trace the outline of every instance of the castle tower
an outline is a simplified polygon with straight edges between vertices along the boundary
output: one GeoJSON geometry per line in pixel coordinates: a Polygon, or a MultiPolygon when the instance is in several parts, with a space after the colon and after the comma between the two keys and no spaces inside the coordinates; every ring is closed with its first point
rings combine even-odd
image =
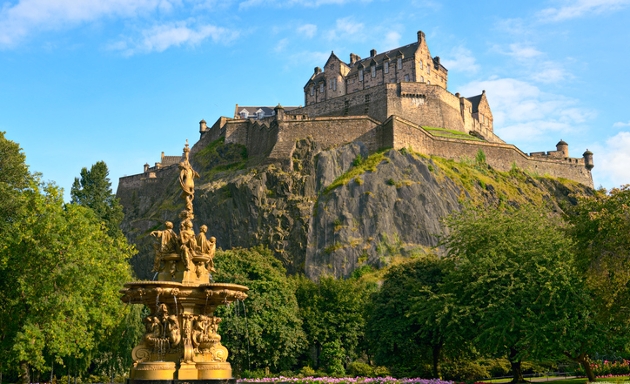
{"type": "Polygon", "coordinates": [[[567,158],[569,157],[569,153],[568,144],[564,141],[562,139],[556,144],[556,148],[558,152],[562,152],[563,156],[563,157],[567,158]]]}
{"type": "Polygon", "coordinates": [[[587,149],[583,154],[585,168],[590,171],[591,170],[594,168],[593,157],[593,153],[587,149]]]}

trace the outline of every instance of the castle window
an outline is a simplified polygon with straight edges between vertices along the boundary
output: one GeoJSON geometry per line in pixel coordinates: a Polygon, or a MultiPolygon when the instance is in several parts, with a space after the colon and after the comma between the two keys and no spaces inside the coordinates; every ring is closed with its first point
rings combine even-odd
{"type": "Polygon", "coordinates": [[[426,84],[431,85],[431,81],[430,80],[426,82],[428,83],[426,84]]]}
{"type": "Polygon", "coordinates": [[[313,86],[311,86],[310,91],[310,95],[313,96],[315,91],[315,87],[313,86]]]}
{"type": "Polygon", "coordinates": [[[335,92],[337,88],[337,79],[333,79],[332,82],[332,88],[335,92]]]}
{"type": "Polygon", "coordinates": [[[359,81],[363,81],[364,73],[363,74],[363,69],[360,69],[359,72],[359,81]]]}
{"type": "Polygon", "coordinates": [[[431,72],[431,66],[429,65],[427,65],[427,74],[430,74],[431,72]]]}
{"type": "Polygon", "coordinates": [[[420,81],[420,82],[424,83],[425,80],[423,76],[421,76],[420,81]]]}
{"type": "Polygon", "coordinates": [[[242,119],[246,119],[248,117],[248,113],[247,111],[243,109],[239,114],[240,115],[242,119]]]}
{"type": "Polygon", "coordinates": [[[390,62],[386,61],[384,63],[384,73],[389,73],[389,63],[390,62]]]}
{"type": "Polygon", "coordinates": [[[409,75],[407,74],[408,75],[404,75],[404,81],[407,81],[407,83],[410,79],[409,75]]]}
{"type": "Polygon", "coordinates": [[[402,69],[402,57],[399,57],[397,60],[397,69],[402,69]]]}
{"type": "Polygon", "coordinates": [[[421,71],[423,68],[423,62],[421,61],[418,62],[419,68],[421,71]]]}
{"type": "Polygon", "coordinates": [[[260,108],[256,113],[258,119],[262,119],[264,116],[264,110],[263,112],[260,108]]]}
{"type": "Polygon", "coordinates": [[[374,66],[371,66],[371,75],[372,77],[376,77],[376,66],[372,65],[374,66]]]}
{"type": "Polygon", "coordinates": [[[320,82],[320,93],[324,93],[325,87],[324,89],[325,85],[323,81],[321,84],[320,82]]]}

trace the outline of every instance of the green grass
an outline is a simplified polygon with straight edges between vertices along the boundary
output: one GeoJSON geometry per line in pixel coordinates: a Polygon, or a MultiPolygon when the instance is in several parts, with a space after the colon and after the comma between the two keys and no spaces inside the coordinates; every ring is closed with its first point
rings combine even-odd
{"type": "Polygon", "coordinates": [[[340,186],[347,185],[349,181],[367,172],[374,172],[379,164],[386,159],[385,156],[385,151],[379,151],[364,159],[357,157],[357,161],[355,161],[353,167],[351,168],[345,173],[340,176],[327,187],[324,189],[323,194],[326,194],[340,186]]]}
{"type": "Polygon", "coordinates": [[[448,138],[460,139],[464,140],[477,141],[484,141],[484,140],[460,131],[447,129],[443,128],[424,126],[422,128],[429,132],[434,136],[448,138]]]}

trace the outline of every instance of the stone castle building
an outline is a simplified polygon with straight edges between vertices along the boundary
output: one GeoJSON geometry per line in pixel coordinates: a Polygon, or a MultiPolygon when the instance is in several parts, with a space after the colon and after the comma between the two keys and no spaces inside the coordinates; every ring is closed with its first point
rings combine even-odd
{"type": "MultiPolygon", "coordinates": [[[[203,119],[199,126],[201,137],[192,149],[193,153],[222,137],[226,143],[235,143],[247,146],[248,156],[271,162],[279,162],[287,169],[292,169],[292,155],[297,141],[310,136],[325,148],[360,140],[372,151],[388,148],[411,148],[420,153],[453,159],[474,158],[480,149],[485,153],[487,163],[498,170],[508,171],[515,166],[538,174],[570,179],[592,187],[593,154],[587,150],[578,158],[570,157],[567,143],[561,140],[553,151],[526,154],[512,144],[507,144],[494,133],[492,112],[484,91],[477,95],[467,97],[447,91],[448,70],[442,65],[438,56],[432,58],[423,32],[419,31],[414,43],[378,54],[374,49],[365,60],[351,52],[349,62],[345,63],[332,52],[323,69],[317,66],[304,87],[304,107],[235,107],[233,118],[221,117],[209,128],[203,119]]],[[[145,163],[145,173],[129,178],[156,177],[156,171],[168,165],[157,162],[154,168],[145,163]]],[[[169,165],[172,160],[169,156],[163,157],[169,165]]]]}

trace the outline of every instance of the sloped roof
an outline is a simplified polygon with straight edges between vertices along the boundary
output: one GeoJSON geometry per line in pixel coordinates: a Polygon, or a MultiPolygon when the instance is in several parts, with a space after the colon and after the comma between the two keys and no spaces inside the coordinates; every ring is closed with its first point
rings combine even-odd
{"type": "MultiPolygon", "coordinates": [[[[234,118],[240,118],[240,113],[244,110],[248,112],[248,116],[256,116],[257,111],[262,110],[264,114],[264,117],[269,117],[275,115],[275,106],[271,107],[272,106],[241,106],[237,104],[235,108],[235,114],[234,118]]],[[[299,108],[297,107],[283,107],[286,112],[299,108]]]]}
{"type": "Polygon", "coordinates": [[[481,94],[479,95],[467,98],[466,99],[470,101],[472,105],[472,113],[476,113],[478,112],[478,108],[483,95],[484,94],[481,94]]]}

